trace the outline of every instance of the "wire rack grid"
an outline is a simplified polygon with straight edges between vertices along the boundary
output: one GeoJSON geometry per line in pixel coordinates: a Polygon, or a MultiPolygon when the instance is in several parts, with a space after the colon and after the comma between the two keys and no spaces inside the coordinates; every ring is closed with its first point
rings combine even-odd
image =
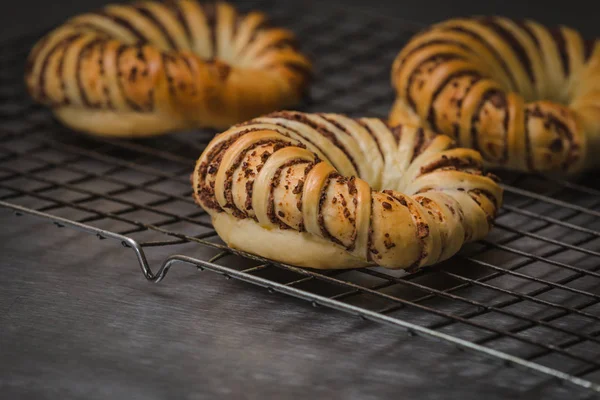
{"type": "MultiPolygon", "coordinates": [[[[576,183],[537,176],[501,173],[506,200],[489,238],[469,245],[449,261],[409,275],[381,269],[318,271],[280,264],[229,249],[218,238],[206,213],[192,202],[189,176],[195,161],[214,133],[206,131],[184,132],[143,140],[116,140],[83,135],[60,126],[46,109],[29,101],[22,84],[23,60],[38,34],[0,45],[0,205],[20,215],[29,214],[94,234],[101,239],[113,239],[134,250],[145,278],[156,283],[163,279],[173,264],[181,263],[216,272],[278,292],[309,300],[315,307],[324,306],[347,312],[368,320],[399,327],[410,333],[452,343],[507,365],[520,367],[600,393],[600,191],[588,176],[576,183]],[[153,273],[148,255],[156,248],[172,247],[172,255],[153,273]]],[[[310,97],[300,109],[310,111],[340,112],[355,116],[386,116],[393,99],[388,72],[395,54],[419,26],[385,17],[375,17],[333,7],[319,7],[319,13],[274,1],[244,2],[239,7],[266,9],[274,20],[295,30],[318,69],[310,97]]]]}

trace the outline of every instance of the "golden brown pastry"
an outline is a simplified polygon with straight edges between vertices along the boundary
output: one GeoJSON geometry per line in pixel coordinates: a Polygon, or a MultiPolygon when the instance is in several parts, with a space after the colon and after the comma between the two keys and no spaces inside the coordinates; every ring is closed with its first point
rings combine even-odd
{"type": "Polygon", "coordinates": [[[109,5],[101,10],[76,16],[41,39],[32,50],[27,64],[26,81],[29,92],[35,100],[50,107],[61,121],[73,128],[95,134],[121,136],[147,136],[186,128],[205,127],[224,129],[234,124],[299,102],[309,83],[312,68],[308,59],[298,51],[296,39],[290,31],[269,26],[265,15],[258,12],[240,15],[226,2],[199,2],[195,0],[171,0],[166,2],[144,1],[120,5],[109,5]]]}
{"type": "Polygon", "coordinates": [[[455,138],[459,145],[479,150],[487,163],[502,168],[533,172],[569,174],[579,172],[598,164],[600,145],[600,40],[585,41],[578,32],[563,26],[556,29],[549,29],[531,20],[515,21],[500,17],[480,17],[448,20],[434,25],[413,37],[395,59],[392,71],[392,81],[398,96],[390,114],[390,123],[419,123],[428,128],[455,138]]]}
{"type": "Polygon", "coordinates": [[[412,270],[447,259],[458,251],[464,243],[482,238],[488,233],[502,200],[502,190],[492,176],[482,174],[480,154],[472,149],[454,148],[452,139],[424,129],[401,125],[391,129],[378,118],[352,119],[338,114],[309,114],[287,111],[281,111],[234,126],[214,138],[198,160],[192,178],[195,201],[210,214],[217,233],[231,247],[289,264],[314,268],[347,268],[373,265],[412,270]]]}

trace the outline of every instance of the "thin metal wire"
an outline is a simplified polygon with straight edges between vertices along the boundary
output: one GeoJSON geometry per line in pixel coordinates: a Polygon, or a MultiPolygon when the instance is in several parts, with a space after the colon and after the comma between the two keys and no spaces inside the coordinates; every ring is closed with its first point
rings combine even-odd
{"type": "MultiPolygon", "coordinates": [[[[33,151],[22,153],[10,152],[0,148],[1,150],[15,157],[46,163],[43,170],[28,171],[35,173],[51,169],[59,169],[84,175],[84,177],[66,182],[72,185],[82,183],[84,180],[95,179],[124,186],[124,188],[118,191],[124,191],[138,190],[146,193],[165,197],[170,199],[174,199],[191,204],[195,204],[190,196],[183,196],[154,189],[149,187],[166,179],[162,177],[157,177],[150,181],[138,185],[110,176],[126,168],[122,166],[116,166],[109,170],[103,173],[99,173],[71,166],[72,163],[82,160],[82,156],[78,156],[59,163],[46,160],[41,157],[35,156],[33,151]]],[[[115,195],[119,192],[107,192],[111,195],[115,195]]],[[[8,179],[6,178],[0,178],[0,181],[8,179]]],[[[18,173],[14,173],[13,176],[18,176],[18,173]]]]}
{"type": "MultiPolygon", "coordinates": [[[[596,257],[600,257],[600,252],[563,242],[558,240],[545,237],[534,233],[511,227],[505,224],[495,223],[495,226],[522,236],[526,236],[555,245],[564,247],[569,249],[596,257]]],[[[566,266],[562,263],[554,264],[568,268],[574,268],[573,266],[566,266]]],[[[512,252],[518,250],[502,246],[512,252]]],[[[487,241],[484,242],[493,246],[497,244],[487,241]]],[[[549,262],[553,262],[552,260],[542,259],[541,261],[549,262]]],[[[573,270],[580,270],[576,268],[573,270]]]]}
{"type": "MultiPolygon", "coordinates": [[[[445,298],[458,301],[478,307],[483,310],[488,311],[493,311],[499,314],[503,314],[514,318],[523,320],[533,324],[532,326],[538,325],[559,331],[591,341],[600,343],[600,340],[582,333],[573,331],[557,326],[551,325],[540,319],[536,320],[530,317],[504,309],[495,305],[488,305],[475,300],[471,300],[466,298],[410,281],[394,277],[391,279],[390,276],[371,269],[366,269],[364,273],[384,279],[391,280],[398,284],[416,288],[439,296],[445,298]]],[[[465,319],[464,315],[459,318],[465,319]]]]}
{"type": "Polygon", "coordinates": [[[600,217],[600,212],[588,208],[573,204],[536,193],[520,188],[513,187],[508,185],[502,185],[505,191],[511,193],[515,194],[532,199],[538,200],[542,202],[555,205],[566,209],[570,209],[594,217],[600,217]]]}
{"type": "MultiPolygon", "coordinates": [[[[482,240],[481,242],[491,247],[503,250],[511,253],[556,266],[574,271],[578,273],[600,278],[600,274],[592,271],[583,269],[561,262],[527,252],[512,248],[508,246],[492,242],[488,240],[482,240]]],[[[586,252],[586,249],[560,242],[552,239],[546,238],[533,234],[522,235],[525,236],[533,237],[539,240],[558,245],[570,250],[577,250],[594,256],[598,256],[598,253],[590,250],[586,252]]]]}
{"type": "MultiPolygon", "coordinates": [[[[227,247],[225,246],[213,243],[191,236],[175,232],[167,229],[163,229],[157,224],[149,224],[133,219],[125,218],[113,212],[104,212],[93,208],[80,205],[47,196],[31,191],[8,186],[0,182],[0,188],[18,192],[29,196],[38,198],[42,200],[59,203],[64,206],[94,214],[97,217],[107,218],[137,226],[141,230],[151,230],[170,236],[185,240],[188,242],[194,242],[205,245],[217,247],[225,249],[227,247]]],[[[93,219],[86,218],[79,221],[71,221],[75,223],[86,223],[93,219]]],[[[176,222],[178,219],[170,219],[169,222],[176,222]]],[[[2,202],[5,205],[10,203],[2,202]]]]}
{"type": "MultiPolygon", "coordinates": [[[[589,332],[554,323],[564,317],[576,317],[589,322],[600,322],[600,316],[592,307],[600,302],[600,296],[591,287],[600,276],[597,260],[589,267],[554,257],[572,252],[588,261],[600,256],[600,248],[594,242],[600,235],[598,201],[585,206],[565,199],[565,191],[576,191],[582,198],[596,200],[600,191],[580,184],[547,177],[514,175],[502,183],[507,195],[496,230],[507,235],[478,242],[477,248],[453,259],[454,265],[465,264],[466,271],[443,266],[428,268],[402,277],[372,269],[352,271],[313,271],[270,262],[261,258],[230,249],[219,242],[215,231],[202,210],[173,211],[177,204],[192,205],[189,175],[198,156],[211,137],[211,132],[142,141],[128,141],[74,134],[50,120],[44,108],[29,101],[21,86],[21,79],[6,78],[8,73],[21,74],[8,60],[0,78],[0,189],[7,192],[0,195],[0,206],[51,220],[58,226],[69,226],[115,240],[134,250],[144,276],[152,282],[160,282],[174,263],[189,264],[307,300],[316,305],[326,306],[457,345],[505,362],[543,373],[576,385],[600,391],[599,384],[575,377],[600,370],[600,341],[597,330],[589,332]],[[170,246],[191,242],[220,251],[208,260],[200,260],[178,255],[169,257],[155,274],[150,270],[143,248],[170,246]],[[575,372],[557,370],[528,360],[540,360],[547,354],[557,354],[577,362],[575,372]],[[492,348],[499,339],[509,339],[524,345],[534,346],[538,351],[526,356],[499,352],[492,348]],[[464,325],[486,333],[480,339],[469,342],[440,331],[453,325],[454,330],[464,325]],[[220,265],[234,254],[259,263],[239,270],[220,265]],[[478,318],[488,313],[509,317],[519,323],[505,328],[478,318]],[[544,316],[508,309],[520,302],[531,302],[544,309],[544,316]],[[543,232],[554,226],[579,235],[567,243],[543,232]],[[417,313],[425,319],[421,324],[410,323],[391,313],[401,309],[417,313]],[[559,343],[544,336],[527,337],[528,330],[542,328],[562,335],[559,343]],[[76,221],[49,215],[61,209],[81,211],[83,215],[76,221]],[[487,256],[491,250],[513,258],[509,267],[492,261],[487,256]],[[560,299],[540,296],[551,291],[559,291],[578,301],[563,304],[560,299]],[[96,228],[93,224],[111,220],[122,224],[112,232],[96,228]],[[583,342],[595,349],[582,356],[570,348],[583,342]],[[90,190],[94,181],[118,186],[106,191],[90,190]],[[544,266],[550,275],[539,275],[529,272],[535,263],[544,266]],[[39,200],[38,211],[18,205],[25,200],[39,200]],[[516,243],[522,239],[538,246],[539,250],[524,250],[516,243]],[[351,303],[365,297],[380,300],[370,305],[355,306],[351,303]],[[194,235],[186,234],[179,226],[202,227],[202,232],[194,235]],[[141,174],[147,178],[139,182],[130,182],[121,174],[141,174]],[[174,192],[158,187],[163,184],[176,184],[188,189],[174,192]],[[145,211],[158,219],[151,223],[143,217],[136,219],[137,211],[145,211]],[[64,200],[54,193],[56,189],[76,196],[75,200],[64,200]],[[108,202],[118,205],[118,209],[108,212],[96,204],[108,202]],[[132,234],[148,232],[154,235],[144,241],[134,240],[132,234]],[[273,270],[286,270],[286,278],[267,278],[273,270]],[[46,150],[64,155],[59,161],[47,159],[46,150]],[[103,165],[99,170],[78,164],[87,161],[103,165]],[[571,219],[580,216],[587,217],[583,225],[574,224],[571,219]],[[76,175],[64,181],[54,176],[61,173],[76,175]],[[516,214],[525,218],[517,225],[510,222],[516,214]],[[532,180],[544,190],[534,190],[526,183],[532,180]],[[447,308],[450,304],[465,306],[451,313],[447,308]],[[20,185],[23,181],[37,185],[32,189],[20,185]],[[550,216],[553,209],[560,211],[561,217],[550,216]],[[404,294],[398,287],[408,289],[412,294],[404,294]],[[502,283],[502,278],[512,278],[510,283],[502,283]],[[480,299],[475,293],[484,293],[488,296],[480,299]],[[584,279],[587,286],[574,285],[584,279]],[[551,274],[559,272],[561,278],[553,278],[551,274]],[[312,285],[327,285],[315,290],[312,285]],[[34,165],[23,168],[25,162],[34,165]]],[[[334,25],[325,17],[303,22],[282,11],[282,15],[309,44],[308,50],[317,60],[317,101],[305,104],[308,109],[342,112],[352,115],[382,114],[393,96],[388,81],[388,69],[402,41],[414,32],[415,26],[393,25],[396,34],[379,37],[381,21],[356,17],[342,12],[334,25]],[[343,28],[345,22],[352,22],[352,28],[343,28]],[[338,46],[341,40],[348,42],[349,46],[338,46]]],[[[0,46],[0,65],[5,65],[7,52],[13,61],[25,55],[28,41],[0,46]]],[[[273,2],[268,9],[279,7],[273,2]]]]}
{"type": "MultiPolygon", "coordinates": [[[[27,172],[20,172],[21,176],[27,177],[34,181],[50,184],[52,188],[62,187],[78,193],[86,194],[90,196],[90,199],[103,199],[129,206],[129,207],[124,210],[119,211],[119,213],[127,213],[139,210],[151,211],[156,214],[167,216],[179,221],[183,221],[211,228],[213,226],[209,223],[188,217],[159,209],[154,207],[165,201],[164,199],[146,204],[142,204],[107,195],[107,194],[96,192],[78,187],[67,183],[62,183],[52,180],[53,179],[42,178],[27,172]]],[[[2,166],[0,166],[0,170],[3,170],[11,172],[16,172],[14,169],[2,166]]],[[[202,215],[206,212],[198,211],[198,215],[202,215]]]]}
{"type": "Polygon", "coordinates": [[[590,229],[566,222],[557,219],[519,208],[509,204],[504,204],[502,208],[511,212],[525,216],[535,219],[541,220],[551,225],[556,225],[580,232],[595,236],[600,238],[600,232],[595,230],[590,229]]]}
{"type": "MultiPolygon", "coordinates": [[[[542,294],[554,288],[553,286],[546,286],[528,293],[521,293],[514,290],[508,290],[495,286],[486,284],[485,282],[503,276],[503,270],[497,271],[475,279],[470,279],[457,274],[453,274],[443,269],[437,269],[436,271],[449,276],[452,276],[464,282],[445,290],[448,292],[452,292],[472,286],[476,286],[485,287],[492,290],[504,293],[508,293],[516,297],[511,302],[503,302],[501,306],[507,306],[515,304],[525,299],[542,294]]],[[[510,268],[513,271],[524,267],[531,264],[532,260],[524,260],[510,268]]],[[[571,282],[582,275],[572,275],[558,281],[557,283],[564,284],[571,282]]],[[[417,302],[429,300],[436,296],[433,294],[429,294],[414,300],[417,302]]],[[[544,253],[546,257],[557,254],[562,250],[554,250],[544,253]]],[[[547,305],[557,308],[564,309],[562,305],[550,302],[546,302],[547,305]]],[[[399,308],[399,306],[391,306],[388,311],[390,312],[399,308]]],[[[577,244],[581,244],[586,243],[590,239],[585,239],[577,242],[577,244]]],[[[511,241],[512,237],[499,242],[500,243],[511,241]]],[[[484,249],[475,254],[484,254],[486,250],[484,249]]],[[[581,313],[579,310],[573,309],[573,313],[581,313]]],[[[589,305],[595,304],[598,300],[593,300],[589,305]]],[[[418,273],[411,276],[416,277],[418,273]]],[[[476,315],[484,313],[485,310],[476,315]]],[[[411,279],[410,275],[407,279],[411,279]]],[[[600,317],[593,317],[597,319],[600,317]]]]}
{"type": "Polygon", "coordinates": [[[94,160],[104,162],[109,164],[122,166],[130,170],[164,178],[168,180],[189,185],[189,179],[182,178],[180,174],[170,174],[156,168],[144,165],[137,164],[130,161],[126,161],[122,159],[72,145],[55,141],[45,139],[41,139],[43,143],[54,149],[68,153],[82,155],[94,160]]]}

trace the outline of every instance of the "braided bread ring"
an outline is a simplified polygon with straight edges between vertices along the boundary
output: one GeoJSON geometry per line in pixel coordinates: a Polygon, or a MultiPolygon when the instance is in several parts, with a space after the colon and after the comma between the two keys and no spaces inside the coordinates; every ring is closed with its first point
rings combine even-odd
{"type": "Polygon", "coordinates": [[[166,2],[144,1],[123,5],[109,5],[100,11],[83,14],[70,19],[40,40],[31,51],[26,70],[26,82],[29,93],[35,100],[52,108],[56,116],[66,125],[93,134],[123,136],[149,136],[187,128],[204,127],[224,129],[235,123],[295,104],[300,101],[309,83],[312,70],[309,60],[299,52],[294,35],[289,30],[268,27],[266,16],[255,11],[242,16],[229,4],[222,2],[201,4],[195,0],[171,0],[166,2]]]}
{"type": "Polygon", "coordinates": [[[551,30],[531,20],[515,21],[500,17],[452,19],[436,24],[413,37],[399,53],[392,66],[392,82],[398,95],[389,116],[390,124],[404,123],[421,124],[425,127],[455,138],[460,146],[469,147],[480,151],[486,163],[500,168],[543,173],[574,174],[596,166],[600,143],[600,40],[584,41],[579,33],[567,27],[551,30]]]}
{"type": "Polygon", "coordinates": [[[391,129],[378,118],[353,119],[337,114],[306,114],[298,112],[282,111],[239,124],[213,138],[197,162],[192,178],[195,201],[211,215],[213,224],[221,238],[231,247],[285,263],[314,268],[352,268],[373,265],[412,270],[444,260],[455,254],[464,243],[482,238],[488,233],[502,200],[502,190],[492,176],[482,174],[480,153],[470,149],[454,148],[452,139],[424,129],[401,125],[391,129]]]}

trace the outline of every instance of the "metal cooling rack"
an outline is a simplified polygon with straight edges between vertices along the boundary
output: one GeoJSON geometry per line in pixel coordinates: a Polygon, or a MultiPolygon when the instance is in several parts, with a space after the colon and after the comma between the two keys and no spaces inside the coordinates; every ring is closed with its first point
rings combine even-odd
{"type": "MultiPolygon", "coordinates": [[[[192,202],[189,178],[194,162],[215,132],[186,132],[151,139],[126,141],[91,137],[68,130],[56,123],[46,109],[31,103],[21,84],[25,56],[39,34],[0,45],[0,205],[20,215],[26,214],[44,218],[61,227],[72,227],[94,234],[101,239],[115,239],[134,251],[146,279],[159,283],[173,264],[188,264],[312,302],[313,306],[337,309],[369,320],[401,328],[409,333],[434,338],[489,357],[508,366],[517,366],[600,393],[600,191],[586,176],[576,183],[531,176],[500,173],[505,190],[505,204],[488,239],[470,245],[449,261],[408,276],[376,268],[347,271],[316,271],[279,264],[230,250],[218,239],[207,215],[192,202]],[[174,254],[153,270],[147,258],[156,247],[169,247],[174,254]]],[[[379,18],[320,6],[318,13],[262,1],[257,4],[242,3],[242,8],[266,9],[277,22],[293,28],[316,63],[317,77],[309,101],[300,109],[347,113],[356,116],[386,116],[394,96],[389,83],[389,71],[393,57],[418,26],[383,17],[379,18]]]]}

